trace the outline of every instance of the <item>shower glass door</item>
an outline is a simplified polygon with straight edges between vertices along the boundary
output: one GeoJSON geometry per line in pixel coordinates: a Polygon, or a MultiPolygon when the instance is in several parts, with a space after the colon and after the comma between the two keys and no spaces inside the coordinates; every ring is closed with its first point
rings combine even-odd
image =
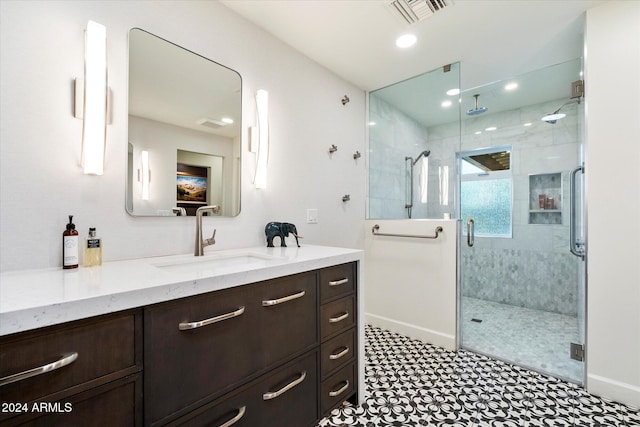
{"type": "Polygon", "coordinates": [[[471,113],[462,119],[461,148],[457,155],[459,178],[459,217],[462,221],[460,245],[460,292],[459,329],[462,347],[579,383],[583,382],[584,364],[578,360],[584,340],[585,279],[582,180],[583,103],[580,95],[573,98],[572,83],[581,79],[582,60],[578,59],[510,79],[462,92],[462,110],[471,113]],[[486,111],[477,113],[481,106],[486,111]]]}

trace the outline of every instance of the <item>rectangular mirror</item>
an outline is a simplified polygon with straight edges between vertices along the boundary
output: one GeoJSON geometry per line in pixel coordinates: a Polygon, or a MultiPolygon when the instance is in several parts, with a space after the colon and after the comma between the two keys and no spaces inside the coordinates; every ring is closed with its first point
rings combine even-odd
{"type": "Polygon", "coordinates": [[[135,27],[129,34],[129,92],[128,155],[126,209],[133,216],[171,216],[194,215],[198,206],[219,205],[221,216],[237,216],[240,210],[241,126],[241,77],[236,71],[135,27]]]}

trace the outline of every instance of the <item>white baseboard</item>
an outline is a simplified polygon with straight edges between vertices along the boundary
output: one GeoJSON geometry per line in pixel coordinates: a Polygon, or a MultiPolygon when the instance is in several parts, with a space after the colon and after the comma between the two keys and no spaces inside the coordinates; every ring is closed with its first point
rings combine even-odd
{"type": "Polygon", "coordinates": [[[640,387],[630,384],[621,382],[604,377],[588,373],[586,388],[589,393],[627,405],[637,409],[640,408],[640,387]]]}
{"type": "Polygon", "coordinates": [[[456,351],[456,341],[455,336],[424,328],[415,325],[365,312],[365,323],[407,336],[413,339],[417,339],[452,351],[456,351]]]}

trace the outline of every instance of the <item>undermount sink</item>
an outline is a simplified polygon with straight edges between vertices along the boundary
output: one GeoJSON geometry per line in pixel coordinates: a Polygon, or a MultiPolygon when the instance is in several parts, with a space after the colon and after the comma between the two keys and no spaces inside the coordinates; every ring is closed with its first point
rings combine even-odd
{"type": "Polygon", "coordinates": [[[197,257],[191,256],[152,263],[152,265],[166,271],[177,272],[202,272],[212,270],[217,270],[230,267],[246,266],[259,264],[279,258],[277,257],[263,254],[248,252],[235,252],[237,253],[219,254],[209,254],[197,257]]]}

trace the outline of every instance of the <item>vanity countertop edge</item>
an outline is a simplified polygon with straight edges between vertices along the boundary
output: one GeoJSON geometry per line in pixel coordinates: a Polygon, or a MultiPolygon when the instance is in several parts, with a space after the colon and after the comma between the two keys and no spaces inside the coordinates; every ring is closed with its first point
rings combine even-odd
{"type": "Polygon", "coordinates": [[[363,261],[365,255],[363,250],[324,246],[304,245],[300,247],[258,247],[206,252],[205,256],[197,258],[190,254],[107,262],[101,266],[68,270],[57,268],[12,271],[0,273],[0,336],[139,307],[290,275],[355,261],[363,261]],[[228,258],[240,257],[248,254],[254,257],[251,262],[204,268],[209,260],[217,257],[228,258]],[[168,264],[180,265],[179,272],[161,268],[168,264]]]}

